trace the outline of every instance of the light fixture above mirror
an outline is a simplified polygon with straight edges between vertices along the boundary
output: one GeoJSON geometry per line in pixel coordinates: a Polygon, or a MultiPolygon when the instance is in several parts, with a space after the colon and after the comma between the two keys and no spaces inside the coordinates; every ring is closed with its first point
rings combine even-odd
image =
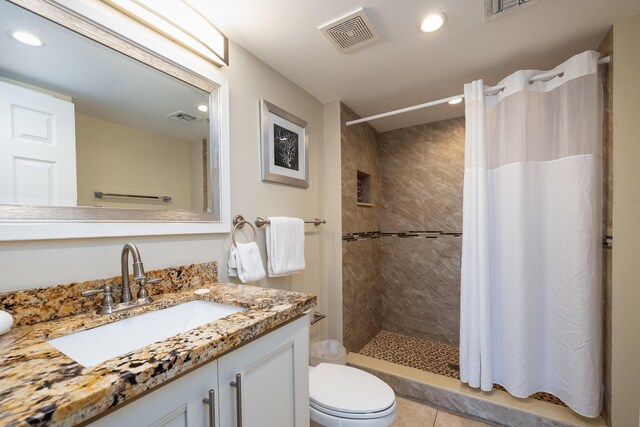
{"type": "Polygon", "coordinates": [[[187,0],[168,1],[162,0],[102,0],[102,1],[162,35],[218,66],[229,65],[228,53],[228,38],[221,32],[214,25],[187,0]]]}

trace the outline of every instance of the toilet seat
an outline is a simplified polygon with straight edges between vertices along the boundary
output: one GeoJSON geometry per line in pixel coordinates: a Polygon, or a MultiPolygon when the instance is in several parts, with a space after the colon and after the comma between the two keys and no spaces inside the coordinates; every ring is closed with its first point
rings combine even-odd
{"type": "Polygon", "coordinates": [[[390,415],[395,416],[396,405],[394,392],[386,383],[373,375],[358,369],[342,365],[321,363],[312,370],[309,377],[310,407],[315,410],[332,417],[355,420],[370,420],[388,417],[390,415]]]}
{"type": "Polygon", "coordinates": [[[362,419],[364,420],[369,419],[382,418],[396,411],[396,402],[394,401],[389,407],[382,411],[377,412],[361,413],[355,413],[339,411],[334,410],[324,407],[313,402],[310,402],[310,407],[318,411],[328,415],[345,419],[351,419],[355,420],[362,419]]]}

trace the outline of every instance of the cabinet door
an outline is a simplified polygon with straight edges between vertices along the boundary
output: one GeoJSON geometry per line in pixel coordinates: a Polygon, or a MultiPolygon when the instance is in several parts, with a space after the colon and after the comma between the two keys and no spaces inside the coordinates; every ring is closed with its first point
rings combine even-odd
{"type": "Polygon", "coordinates": [[[308,358],[308,317],[304,316],[218,359],[219,378],[220,426],[225,427],[238,427],[239,415],[242,419],[242,427],[303,427],[309,425],[308,358]]]}
{"type": "Polygon", "coordinates": [[[213,361],[169,383],[162,386],[107,415],[88,425],[92,427],[143,427],[147,426],[158,427],[207,427],[214,426],[210,422],[208,405],[203,402],[204,397],[208,397],[210,389],[215,391],[215,426],[219,425],[218,417],[217,376],[217,361],[213,361]]]}

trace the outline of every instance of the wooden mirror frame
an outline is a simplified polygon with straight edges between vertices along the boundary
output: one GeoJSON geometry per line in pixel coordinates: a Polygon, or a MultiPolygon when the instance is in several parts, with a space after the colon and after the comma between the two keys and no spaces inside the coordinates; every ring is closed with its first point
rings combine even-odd
{"type": "Polygon", "coordinates": [[[49,0],[5,0],[151,67],[209,93],[210,139],[208,193],[211,211],[207,212],[185,211],[154,211],[138,209],[124,209],[97,207],[68,207],[13,205],[0,205],[0,241],[117,236],[132,235],[195,234],[224,232],[230,231],[228,163],[228,82],[221,79],[215,82],[166,58],[87,18],[71,11],[49,0]]]}

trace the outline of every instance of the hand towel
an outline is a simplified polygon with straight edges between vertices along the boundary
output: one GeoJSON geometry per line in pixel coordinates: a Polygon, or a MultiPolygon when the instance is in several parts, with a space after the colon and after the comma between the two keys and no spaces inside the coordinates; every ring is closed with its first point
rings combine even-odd
{"type": "Polygon", "coordinates": [[[270,277],[276,277],[292,275],[300,272],[305,268],[304,249],[304,221],[298,218],[278,217],[270,217],[266,230],[266,240],[268,260],[268,271],[270,277]]]}
{"type": "Polygon", "coordinates": [[[235,257],[238,276],[243,283],[252,282],[263,279],[266,275],[258,246],[255,241],[250,243],[238,243],[235,249],[235,257]]]}
{"type": "Polygon", "coordinates": [[[228,264],[228,276],[231,277],[238,277],[237,266],[236,254],[236,250],[235,246],[232,246],[230,250],[228,264]]]}
{"type": "Polygon", "coordinates": [[[4,334],[10,331],[11,328],[13,324],[13,317],[8,313],[4,311],[0,310],[0,335],[4,334]]]}

